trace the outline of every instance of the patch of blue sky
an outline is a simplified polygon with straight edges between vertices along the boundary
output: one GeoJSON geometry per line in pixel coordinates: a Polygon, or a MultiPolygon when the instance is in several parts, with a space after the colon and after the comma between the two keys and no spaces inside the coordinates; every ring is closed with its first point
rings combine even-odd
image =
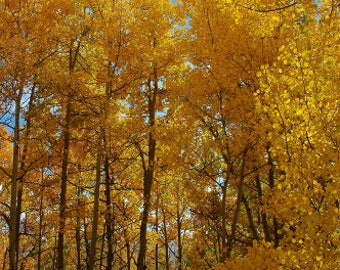
{"type": "Polygon", "coordinates": [[[162,110],[157,110],[156,112],[156,116],[157,118],[161,118],[167,116],[169,109],[170,108],[166,108],[162,110]]]}

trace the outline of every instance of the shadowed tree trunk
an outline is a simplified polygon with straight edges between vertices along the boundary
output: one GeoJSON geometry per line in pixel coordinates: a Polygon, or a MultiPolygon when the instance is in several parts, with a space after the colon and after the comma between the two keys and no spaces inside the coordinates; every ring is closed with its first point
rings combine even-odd
{"type": "Polygon", "coordinates": [[[10,266],[10,270],[17,270],[18,239],[19,231],[19,227],[17,221],[18,217],[17,216],[18,212],[17,211],[18,181],[19,159],[19,151],[20,119],[21,101],[23,93],[23,89],[19,89],[18,94],[15,101],[15,116],[14,123],[13,146],[12,166],[11,177],[11,197],[10,204],[9,237],[9,252],[10,266]]]}
{"type": "Polygon", "coordinates": [[[170,269],[169,257],[169,246],[168,235],[166,221],[166,214],[164,208],[162,209],[163,219],[163,227],[164,239],[165,257],[165,269],[168,270],[170,269]]]}
{"type": "MultiPolygon", "coordinates": [[[[73,85],[69,84],[68,87],[66,96],[65,113],[63,131],[63,144],[61,176],[61,189],[60,194],[59,217],[58,239],[57,252],[57,270],[65,270],[64,259],[64,238],[66,218],[66,200],[67,190],[68,174],[69,154],[70,142],[71,114],[71,109],[72,105],[71,102],[73,93],[71,92],[76,89],[71,89],[73,85]]],[[[81,45],[81,40],[83,36],[85,36],[88,30],[83,32],[76,42],[76,47],[74,48],[75,39],[71,38],[69,46],[69,64],[68,68],[70,78],[72,78],[79,54],[80,49],[81,45]]]]}
{"type": "Polygon", "coordinates": [[[112,217],[111,196],[111,185],[110,181],[109,164],[109,160],[107,154],[105,154],[104,168],[105,172],[105,193],[106,201],[105,199],[106,205],[106,216],[105,220],[106,230],[107,248],[108,246],[107,255],[107,270],[111,270],[113,266],[113,261],[114,257],[113,250],[113,240],[112,242],[114,230],[113,229],[112,217]]]}
{"type": "Polygon", "coordinates": [[[178,256],[177,254],[178,261],[178,265],[177,269],[180,270],[182,270],[182,239],[181,235],[182,227],[182,223],[179,206],[179,202],[177,202],[176,208],[176,213],[177,231],[178,256]]]}
{"type": "MultiPolygon", "coordinates": [[[[269,242],[271,240],[270,236],[269,227],[267,220],[267,216],[266,212],[262,211],[261,214],[261,221],[264,234],[265,240],[265,241],[269,242]]],[[[260,178],[258,174],[257,174],[255,178],[257,190],[258,198],[261,204],[263,203],[262,200],[263,195],[260,178]]]]}
{"type": "Polygon", "coordinates": [[[154,75],[153,88],[151,80],[148,81],[148,95],[147,99],[148,105],[148,111],[149,125],[150,129],[148,137],[148,158],[146,163],[143,152],[140,146],[140,155],[142,156],[144,173],[143,180],[144,187],[143,198],[143,209],[140,230],[139,252],[137,262],[137,269],[142,270],[146,269],[146,263],[147,235],[147,228],[150,209],[151,197],[151,193],[154,174],[156,143],[152,130],[155,126],[156,109],[155,108],[156,101],[158,90],[157,73],[156,75],[156,68],[154,71],[154,75]]]}
{"type": "Polygon", "coordinates": [[[57,253],[57,270],[64,270],[64,235],[66,215],[66,194],[67,190],[68,170],[69,151],[70,137],[71,110],[71,104],[70,97],[68,97],[66,108],[65,123],[63,141],[64,141],[63,148],[62,167],[61,180],[61,184],[59,216],[58,240],[57,253]]]}
{"type": "Polygon", "coordinates": [[[97,238],[98,219],[99,215],[98,210],[99,212],[99,200],[100,190],[101,176],[101,172],[102,148],[103,150],[102,143],[102,131],[98,139],[97,153],[96,164],[96,178],[95,182],[94,201],[93,213],[92,224],[91,245],[90,246],[89,269],[89,270],[93,270],[95,265],[96,246],[97,238]]]}
{"type": "Polygon", "coordinates": [[[236,233],[236,229],[239,215],[241,208],[241,203],[244,196],[243,187],[244,177],[245,163],[245,159],[247,151],[247,149],[245,149],[242,156],[242,162],[240,170],[240,176],[239,182],[237,186],[238,192],[234,214],[232,223],[231,230],[227,243],[226,258],[230,258],[232,250],[234,245],[236,233]]]}

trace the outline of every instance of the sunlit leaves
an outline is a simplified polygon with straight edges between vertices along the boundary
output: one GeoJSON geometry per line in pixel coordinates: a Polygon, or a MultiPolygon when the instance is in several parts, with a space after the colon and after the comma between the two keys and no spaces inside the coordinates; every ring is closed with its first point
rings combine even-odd
{"type": "MultiPolygon", "coordinates": [[[[7,245],[9,203],[13,148],[14,103],[20,104],[18,181],[23,188],[19,261],[24,269],[54,268],[55,255],[63,145],[66,123],[67,103],[71,104],[69,127],[70,137],[67,182],[65,263],[72,269],[85,268],[93,225],[92,219],[96,170],[97,140],[101,141],[103,149],[99,171],[99,219],[96,261],[103,267],[109,267],[110,251],[112,264],[122,269],[133,269],[140,249],[138,241],[145,197],[150,198],[146,260],[148,268],[165,267],[183,269],[213,268],[220,269],[337,269],[339,258],[339,108],[339,7],[336,1],[225,1],[219,0],[181,1],[119,1],[93,0],[61,1],[1,1],[0,67],[1,107],[0,153],[1,197],[0,220],[3,234],[1,241],[7,245]],[[146,173],[152,172],[150,193],[145,195],[146,173]]],[[[0,262],[6,264],[6,251],[0,262]]]]}

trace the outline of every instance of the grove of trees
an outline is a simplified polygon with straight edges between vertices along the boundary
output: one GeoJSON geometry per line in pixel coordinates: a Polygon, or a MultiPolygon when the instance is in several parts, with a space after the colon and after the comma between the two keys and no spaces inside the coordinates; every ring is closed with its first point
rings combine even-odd
{"type": "Polygon", "coordinates": [[[340,269],[340,4],[338,0],[175,0],[0,0],[0,270],[75,270],[213,269],[217,270],[304,269],[340,269]]]}

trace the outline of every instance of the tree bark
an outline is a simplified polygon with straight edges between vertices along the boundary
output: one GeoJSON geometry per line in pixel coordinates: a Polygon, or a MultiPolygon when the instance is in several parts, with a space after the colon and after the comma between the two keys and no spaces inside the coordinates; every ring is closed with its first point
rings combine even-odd
{"type": "Polygon", "coordinates": [[[68,170],[69,156],[70,134],[71,112],[71,104],[70,97],[68,97],[66,108],[65,122],[63,138],[64,143],[63,146],[62,169],[61,176],[61,188],[60,197],[59,220],[58,236],[57,253],[57,270],[64,270],[64,236],[66,217],[66,198],[67,192],[68,170]]]}
{"type": "MultiPolygon", "coordinates": [[[[77,215],[76,220],[75,236],[76,240],[77,258],[77,270],[81,270],[82,266],[81,255],[81,223],[79,215],[77,215]]],[[[77,200],[77,206],[79,207],[81,206],[81,202],[80,198],[81,194],[80,182],[80,178],[78,181],[77,194],[76,192],[77,200]]]]}
{"type": "MultiPolygon", "coordinates": [[[[64,270],[64,234],[66,219],[66,198],[67,192],[68,172],[69,154],[70,138],[71,116],[71,97],[73,89],[71,89],[71,85],[68,85],[69,89],[68,90],[66,103],[65,122],[63,129],[63,153],[62,162],[61,183],[59,217],[58,237],[57,256],[57,270],[64,270]]],[[[73,74],[79,53],[81,44],[81,39],[88,31],[84,31],[77,42],[76,48],[74,48],[74,41],[73,37],[70,41],[69,50],[69,75],[71,79],[73,74]]]]}
{"type": "MultiPolygon", "coordinates": [[[[159,193],[157,188],[157,192],[156,205],[156,211],[155,216],[156,214],[155,221],[155,228],[156,234],[158,237],[159,215],[159,193]]],[[[159,251],[158,238],[157,241],[155,248],[155,270],[158,270],[159,268],[159,251]]]]}
{"type": "MultiPolygon", "coordinates": [[[[155,107],[156,99],[158,91],[156,71],[154,69],[154,87],[151,86],[151,80],[148,81],[149,92],[147,100],[148,104],[148,109],[149,125],[150,129],[148,139],[148,164],[143,164],[144,173],[143,180],[144,187],[143,198],[143,208],[141,224],[140,229],[139,252],[137,260],[137,270],[146,270],[146,265],[147,233],[147,229],[149,213],[150,209],[151,197],[151,193],[154,174],[155,157],[156,147],[156,141],[153,134],[153,129],[155,126],[155,114],[156,112],[155,107]]],[[[144,155],[142,151],[140,151],[140,155],[144,155]]]]}
{"type": "Polygon", "coordinates": [[[168,270],[170,269],[169,256],[169,244],[167,231],[166,218],[166,214],[164,209],[162,210],[163,214],[163,227],[164,239],[165,257],[165,269],[168,270]]]}
{"type": "Polygon", "coordinates": [[[226,230],[227,223],[226,218],[227,220],[227,214],[226,210],[227,204],[226,206],[227,193],[227,189],[229,181],[231,169],[231,165],[230,161],[229,154],[228,155],[224,153],[223,155],[223,159],[225,163],[227,166],[227,170],[225,174],[225,178],[221,187],[222,197],[220,213],[221,217],[221,227],[222,225],[221,231],[221,235],[222,249],[220,253],[220,263],[224,263],[227,257],[227,228],[226,230]]]}
{"type": "Polygon", "coordinates": [[[111,185],[110,180],[109,163],[109,159],[106,153],[105,155],[104,167],[105,173],[105,193],[106,201],[105,199],[106,205],[106,218],[105,223],[106,227],[106,231],[107,247],[108,247],[107,254],[107,270],[111,270],[113,266],[113,261],[114,257],[113,250],[113,244],[112,237],[114,232],[112,224],[112,217],[111,196],[111,185]]]}
{"type": "MultiPolygon", "coordinates": [[[[265,241],[269,242],[271,240],[270,237],[269,226],[267,220],[267,215],[265,211],[264,211],[262,212],[261,213],[261,221],[264,234],[265,238],[265,241]]],[[[261,205],[262,203],[262,198],[263,194],[261,184],[259,175],[257,173],[255,180],[256,180],[256,184],[257,188],[258,198],[260,202],[261,205]]]]}
{"type": "Polygon", "coordinates": [[[222,193],[221,212],[221,227],[222,225],[221,232],[222,248],[220,256],[220,262],[222,262],[222,263],[226,260],[227,242],[226,222],[226,199],[227,193],[226,195],[227,186],[227,182],[225,178],[223,185],[222,186],[222,193]]]}
{"type": "Polygon", "coordinates": [[[234,244],[238,219],[239,213],[241,209],[241,205],[242,199],[244,195],[243,190],[244,173],[245,167],[245,162],[246,150],[244,150],[244,152],[242,156],[242,163],[240,171],[240,179],[237,187],[238,189],[238,194],[232,223],[230,235],[228,239],[228,243],[226,254],[226,258],[230,258],[232,250],[234,244]]]}
{"type": "MultiPolygon", "coordinates": [[[[270,151],[270,143],[268,143],[267,147],[268,161],[268,165],[270,166],[268,178],[269,178],[269,185],[271,189],[274,189],[274,182],[275,178],[274,174],[275,168],[274,161],[272,158],[270,151]]],[[[279,246],[280,236],[278,233],[279,228],[279,224],[276,217],[274,215],[273,220],[273,234],[274,240],[273,238],[274,243],[274,247],[277,248],[279,246]]]]}
{"type": "Polygon", "coordinates": [[[89,270],[93,270],[95,265],[96,246],[97,238],[98,219],[99,215],[98,210],[99,212],[99,199],[100,193],[101,175],[101,171],[102,149],[102,133],[101,131],[98,140],[97,152],[96,165],[96,179],[95,183],[94,200],[93,215],[92,222],[92,226],[91,243],[90,247],[89,266],[89,270]]]}
{"type": "Polygon", "coordinates": [[[14,123],[13,146],[12,166],[11,177],[11,198],[10,202],[9,239],[9,252],[10,266],[10,270],[17,270],[18,241],[19,231],[19,227],[17,221],[19,217],[17,217],[18,212],[17,211],[18,181],[19,159],[20,130],[20,121],[21,101],[23,93],[23,89],[19,89],[19,92],[16,98],[15,103],[15,118],[14,123]]]}
{"type": "Polygon", "coordinates": [[[181,237],[182,225],[181,217],[179,207],[179,203],[177,203],[176,215],[177,229],[177,234],[178,256],[177,254],[178,261],[178,265],[177,269],[180,270],[182,270],[182,241],[181,237]]]}
{"type": "Polygon", "coordinates": [[[251,209],[248,202],[246,197],[244,196],[243,196],[242,200],[244,204],[246,210],[247,216],[249,222],[251,233],[252,231],[253,239],[258,239],[258,234],[256,230],[255,224],[251,209]]]}
{"type": "Polygon", "coordinates": [[[144,174],[144,191],[143,196],[144,194],[143,200],[144,198],[143,207],[142,218],[140,230],[140,242],[138,258],[137,263],[137,268],[138,270],[142,270],[146,269],[146,265],[145,258],[146,260],[147,238],[147,227],[150,208],[150,204],[151,192],[153,176],[153,170],[147,169],[147,170],[144,174]]]}
{"type": "Polygon", "coordinates": [[[44,213],[43,208],[44,190],[44,186],[43,182],[44,176],[44,171],[42,168],[41,179],[42,179],[41,183],[42,185],[40,193],[39,208],[39,230],[38,249],[38,255],[37,266],[37,270],[40,270],[41,268],[41,257],[42,247],[43,225],[43,221],[44,213]]]}

